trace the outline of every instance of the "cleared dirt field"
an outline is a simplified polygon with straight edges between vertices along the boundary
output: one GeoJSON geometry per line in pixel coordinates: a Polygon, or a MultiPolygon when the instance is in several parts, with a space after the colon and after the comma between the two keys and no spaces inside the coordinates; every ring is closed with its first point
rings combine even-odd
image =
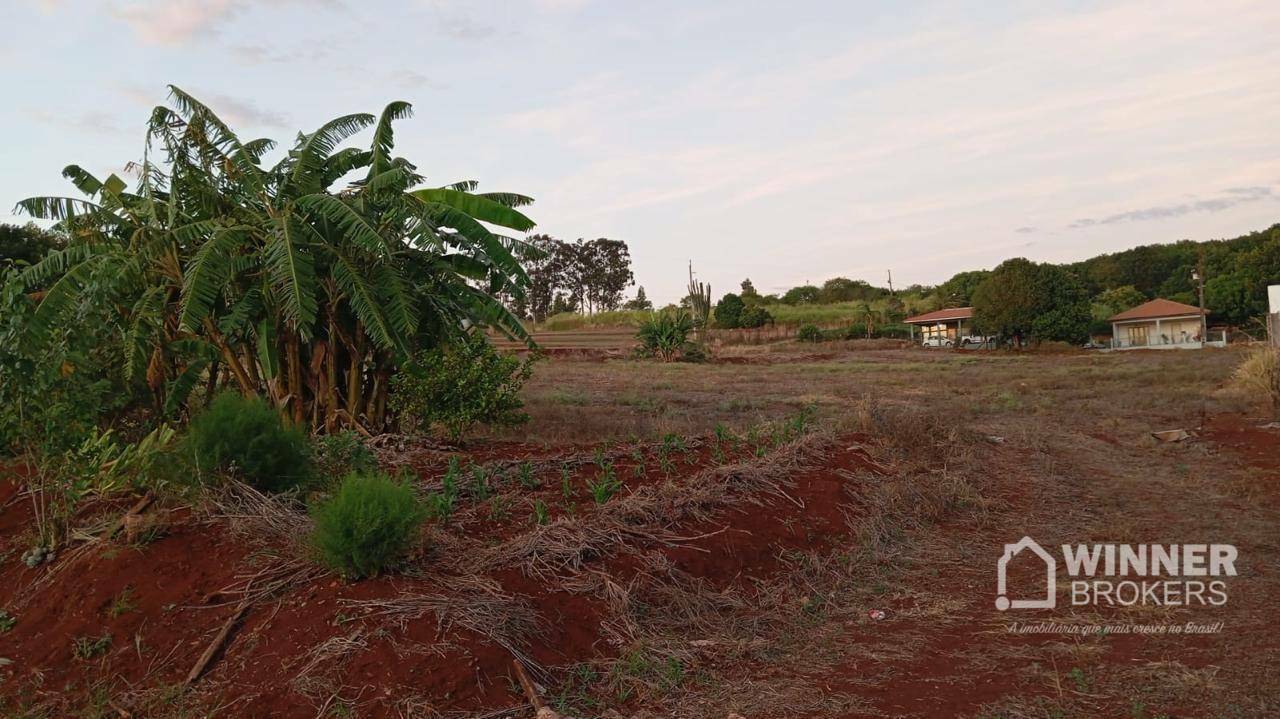
{"type": "MultiPolygon", "coordinates": [[[[1222,391],[1239,352],[1018,354],[886,349],[855,342],[807,347],[780,345],[722,351],[711,364],[663,364],[588,356],[546,360],[525,390],[531,423],[457,449],[395,436],[376,442],[383,464],[413,470],[426,492],[439,486],[450,456],[476,463],[483,478],[449,520],[432,525],[410,574],[346,585],[312,567],[299,544],[309,521],[298,505],[269,501],[235,488],[187,506],[165,507],[164,530],[142,543],[88,540],[47,569],[27,570],[13,559],[23,550],[27,503],[8,485],[0,496],[0,605],[18,619],[0,638],[0,679],[10,716],[530,716],[510,665],[521,660],[557,709],[578,717],[1031,717],[1254,717],[1280,714],[1280,641],[1272,627],[1280,601],[1280,430],[1266,429],[1247,400],[1222,391]],[[1093,542],[1235,544],[1240,554],[1225,606],[1070,607],[1062,585],[1058,609],[996,611],[996,562],[1003,548],[1026,534],[1047,546],[1093,542]],[[1046,622],[1075,626],[1168,626],[1213,628],[1203,633],[1018,632],[1018,626],[1046,622]],[[183,680],[215,635],[241,606],[246,613],[206,675],[186,688],[183,680]],[[1149,433],[1175,427],[1196,432],[1186,441],[1162,444],[1149,433]]],[[[100,507],[85,526],[102,526],[124,509],[100,507]]]]}

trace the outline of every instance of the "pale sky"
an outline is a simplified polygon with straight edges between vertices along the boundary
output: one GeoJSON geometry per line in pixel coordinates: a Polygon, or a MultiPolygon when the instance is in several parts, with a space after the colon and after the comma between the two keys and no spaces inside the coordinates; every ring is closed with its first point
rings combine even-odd
{"type": "Polygon", "coordinates": [[[295,133],[346,112],[377,112],[391,99],[411,101],[417,116],[398,125],[397,149],[437,184],[476,178],[483,189],[520,191],[538,198],[529,213],[543,231],[565,239],[605,236],[628,242],[638,282],[660,303],[682,295],[689,259],[718,296],[749,276],[763,293],[841,275],[881,284],[890,268],[896,285],[941,282],[959,270],[991,267],[1012,255],[1061,262],[1154,242],[1232,237],[1280,220],[1280,2],[1243,0],[1073,3],[664,2],[585,0],[424,0],[396,2],[345,0],[0,1],[0,65],[6,102],[0,107],[0,221],[26,221],[7,214],[18,199],[37,194],[75,194],[59,170],[72,162],[104,175],[141,156],[146,117],[171,82],[200,97],[247,138],[269,136],[288,144],[295,133]]]}

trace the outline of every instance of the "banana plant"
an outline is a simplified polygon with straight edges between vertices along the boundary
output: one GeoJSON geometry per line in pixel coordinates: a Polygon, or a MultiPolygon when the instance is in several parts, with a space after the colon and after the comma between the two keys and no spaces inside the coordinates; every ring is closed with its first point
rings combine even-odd
{"type": "Polygon", "coordinates": [[[391,375],[412,352],[440,344],[471,328],[490,328],[529,343],[524,327],[498,298],[521,297],[529,281],[519,260],[537,250],[503,232],[527,233],[535,224],[518,209],[533,200],[517,193],[477,193],[475,181],[429,186],[414,164],[394,154],[394,124],[413,115],[409,103],[392,102],[378,115],[359,113],[340,116],[299,135],[273,165],[263,161],[277,146],[271,139],[241,139],[209,106],[172,85],[169,104],[151,111],[143,162],[130,167],[135,186],[113,174],[101,180],[74,164],[63,171],[83,197],[35,197],[17,203],[20,212],[56,222],[72,241],[23,272],[22,282],[39,300],[32,321],[34,338],[88,303],[108,303],[119,311],[125,373],[145,379],[160,409],[179,414],[202,381],[210,394],[223,384],[266,397],[295,421],[331,431],[344,426],[376,431],[388,423],[386,395],[391,375]],[[373,128],[366,148],[351,144],[357,133],[373,128]]]}

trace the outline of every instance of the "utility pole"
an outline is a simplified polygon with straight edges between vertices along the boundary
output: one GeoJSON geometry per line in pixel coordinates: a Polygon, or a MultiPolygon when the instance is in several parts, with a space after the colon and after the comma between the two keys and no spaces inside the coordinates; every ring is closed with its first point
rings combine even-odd
{"type": "Polygon", "coordinates": [[[894,293],[891,268],[890,270],[887,270],[888,280],[888,288],[891,295],[894,293]]]}
{"type": "Polygon", "coordinates": [[[1204,265],[1204,252],[1201,248],[1198,254],[1197,265],[1192,277],[1197,283],[1200,313],[1200,320],[1201,328],[1200,337],[1202,343],[1208,343],[1207,326],[1207,320],[1204,295],[1205,274],[1204,265]]]}

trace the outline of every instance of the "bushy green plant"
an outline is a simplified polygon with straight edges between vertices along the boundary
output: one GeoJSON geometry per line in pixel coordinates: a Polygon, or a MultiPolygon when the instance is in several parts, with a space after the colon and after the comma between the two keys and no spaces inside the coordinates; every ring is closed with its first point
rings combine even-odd
{"type": "Polygon", "coordinates": [[[822,330],[815,325],[811,324],[805,324],[799,327],[796,337],[799,341],[806,342],[821,342],[824,338],[822,330]]]}
{"type": "Polygon", "coordinates": [[[256,488],[273,492],[295,488],[306,482],[311,476],[309,443],[305,432],[299,428],[285,425],[278,413],[258,397],[246,397],[233,392],[226,392],[216,397],[206,409],[192,420],[186,442],[199,473],[225,471],[234,474],[256,488]]]}
{"type": "Polygon", "coordinates": [[[383,474],[350,474],[342,480],[332,496],[316,505],[312,510],[315,526],[312,541],[321,561],[348,580],[377,575],[394,567],[403,561],[418,539],[420,525],[428,512],[409,485],[394,480],[383,474]]]}
{"type": "Polygon", "coordinates": [[[748,305],[742,311],[738,318],[738,326],[742,328],[758,328],[773,323],[774,319],[770,312],[761,305],[748,305]]]}
{"type": "Polygon", "coordinates": [[[357,433],[349,430],[316,437],[313,455],[315,469],[318,475],[329,481],[335,481],[352,472],[365,473],[377,471],[378,467],[377,460],[373,452],[361,440],[357,433]]]}
{"type": "Polygon", "coordinates": [[[636,336],[640,343],[640,352],[648,356],[655,356],[667,362],[672,361],[687,351],[691,345],[689,338],[694,328],[693,318],[688,312],[682,309],[654,313],[640,325],[636,336]]]}
{"type": "Polygon", "coordinates": [[[517,357],[498,353],[480,333],[456,342],[447,348],[418,353],[393,380],[391,402],[394,408],[419,431],[429,432],[435,427],[442,427],[455,442],[476,424],[511,426],[528,421],[519,392],[532,373],[533,359],[522,361],[517,357]]]}
{"type": "Polygon", "coordinates": [[[728,293],[717,303],[714,309],[714,318],[717,327],[729,329],[741,327],[741,317],[747,306],[737,294],[728,293]]]}

